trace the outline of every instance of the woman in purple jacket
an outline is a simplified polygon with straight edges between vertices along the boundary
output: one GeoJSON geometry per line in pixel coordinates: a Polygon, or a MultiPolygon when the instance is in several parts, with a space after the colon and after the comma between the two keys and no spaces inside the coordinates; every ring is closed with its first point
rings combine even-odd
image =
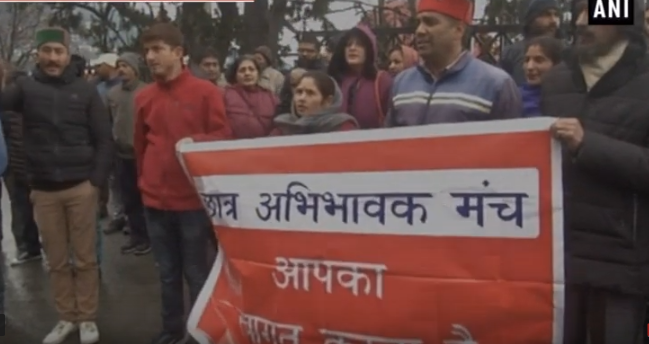
{"type": "Polygon", "coordinates": [[[562,42],[556,38],[545,36],[542,36],[531,39],[528,43],[526,47],[523,66],[526,82],[520,87],[523,104],[523,118],[541,116],[540,106],[541,90],[541,84],[543,75],[555,65],[561,62],[562,53],[564,48],[562,42]]]}
{"type": "Polygon", "coordinates": [[[340,40],[335,47],[328,69],[328,74],[335,79],[342,91],[343,97],[342,112],[347,113],[355,117],[359,124],[361,129],[367,129],[383,127],[383,121],[388,110],[392,77],[387,73],[378,69],[376,64],[378,52],[376,38],[369,27],[362,24],[348,31],[340,40]]]}

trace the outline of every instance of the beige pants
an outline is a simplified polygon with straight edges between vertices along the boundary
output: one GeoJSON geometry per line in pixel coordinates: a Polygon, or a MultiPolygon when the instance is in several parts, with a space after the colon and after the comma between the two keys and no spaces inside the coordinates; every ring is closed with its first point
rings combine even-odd
{"type": "Polygon", "coordinates": [[[50,266],[49,274],[56,308],[62,320],[74,322],[83,321],[95,321],[98,305],[98,293],[99,281],[96,251],[96,218],[98,203],[98,190],[87,181],[70,188],[59,191],[45,191],[33,190],[31,194],[35,220],[41,233],[43,248],[50,266]],[[74,263],[74,272],[69,260],[72,252],[74,263]]]}

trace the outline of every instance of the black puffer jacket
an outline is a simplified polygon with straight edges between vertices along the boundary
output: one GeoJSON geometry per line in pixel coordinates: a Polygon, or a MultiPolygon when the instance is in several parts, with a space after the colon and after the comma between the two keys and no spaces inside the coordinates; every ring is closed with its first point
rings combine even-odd
{"type": "Polygon", "coordinates": [[[23,143],[23,134],[22,115],[18,113],[10,111],[2,112],[2,122],[5,138],[7,142],[7,150],[9,159],[8,164],[8,170],[18,181],[27,182],[27,173],[23,143]]]}
{"type": "Polygon", "coordinates": [[[60,77],[51,77],[36,69],[31,77],[20,78],[2,94],[2,109],[21,113],[23,117],[23,139],[28,177],[35,189],[48,189],[88,180],[95,186],[100,186],[105,183],[112,164],[114,147],[108,113],[96,89],[82,78],[77,76],[77,66],[69,65],[60,77]]]}
{"type": "Polygon", "coordinates": [[[621,59],[588,91],[580,68],[575,57],[557,66],[545,76],[542,88],[542,110],[545,115],[556,117],[578,117],[585,132],[581,148],[575,155],[566,152],[563,167],[565,219],[566,276],[568,283],[590,286],[630,294],[649,294],[649,60],[642,29],[644,4],[636,3],[636,26],[621,28],[631,41],[621,59]]]}

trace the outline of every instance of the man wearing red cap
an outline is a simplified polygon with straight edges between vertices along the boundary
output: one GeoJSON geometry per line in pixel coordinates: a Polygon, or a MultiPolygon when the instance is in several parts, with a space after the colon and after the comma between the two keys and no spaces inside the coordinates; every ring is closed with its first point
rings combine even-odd
{"type": "Polygon", "coordinates": [[[467,27],[471,23],[473,15],[473,2],[469,0],[420,0],[418,6],[416,37],[416,47],[422,60],[419,65],[403,71],[395,79],[392,90],[392,106],[386,122],[388,127],[422,125],[436,123],[450,123],[521,117],[522,105],[519,89],[508,73],[475,58],[464,50],[462,43],[467,27]]]}

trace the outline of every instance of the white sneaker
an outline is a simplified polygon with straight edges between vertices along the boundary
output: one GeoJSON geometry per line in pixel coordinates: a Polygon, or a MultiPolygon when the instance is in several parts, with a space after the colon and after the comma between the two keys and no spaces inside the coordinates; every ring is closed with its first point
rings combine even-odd
{"type": "Polygon", "coordinates": [[[95,322],[81,322],[79,326],[80,334],[80,344],[94,344],[99,342],[99,334],[97,326],[95,322]]]}
{"type": "Polygon", "coordinates": [[[43,340],[42,344],[59,344],[66,340],[69,335],[77,329],[77,327],[74,323],[66,321],[59,321],[53,329],[43,340]]]}

